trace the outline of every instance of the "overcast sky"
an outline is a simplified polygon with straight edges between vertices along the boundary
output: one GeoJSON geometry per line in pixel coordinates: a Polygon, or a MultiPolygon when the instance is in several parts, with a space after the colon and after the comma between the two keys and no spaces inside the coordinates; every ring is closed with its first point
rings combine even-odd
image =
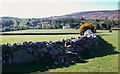
{"type": "Polygon", "coordinates": [[[5,16],[20,17],[32,17],[36,18],[35,17],[39,18],[44,17],[54,16],[58,16],[71,13],[75,12],[86,11],[104,10],[117,10],[118,8],[118,0],[100,0],[99,2],[95,0],[84,0],[84,2],[79,0],[5,0],[1,0],[0,7],[0,16],[5,16]]]}

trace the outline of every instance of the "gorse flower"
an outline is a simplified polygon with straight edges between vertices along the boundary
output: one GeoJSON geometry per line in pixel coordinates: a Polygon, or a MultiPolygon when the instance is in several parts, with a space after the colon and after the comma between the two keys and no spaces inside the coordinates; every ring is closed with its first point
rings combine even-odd
{"type": "Polygon", "coordinates": [[[79,27],[80,31],[80,35],[83,35],[85,31],[89,29],[93,32],[95,33],[96,32],[95,29],[96,29],[95,24],[94,26],[92,22],[87,22],[83,24],[79,27]]]}

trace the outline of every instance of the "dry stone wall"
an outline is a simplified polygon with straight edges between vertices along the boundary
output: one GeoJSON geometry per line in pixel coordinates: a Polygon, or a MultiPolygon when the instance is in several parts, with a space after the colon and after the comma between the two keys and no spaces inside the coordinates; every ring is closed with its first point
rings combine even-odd
{"type": "Polygon", "coordinates": [[[14,45],[6,44],[1,45],[2,47],[2,63],[5,64],[19,64],[27,62],[39,61],[43,61],[41,60],[48,58],[53,60],[53,61],[56,65],[59,64],[67,63],[71,63],[81,60],[83,60],[80,55],[81,54],[88,53],[86,52],[94,53],[93,50],[95,50],[98,44],[97,42],[98,38],[98,36],[90,30],[88,30],[83,34],[85,35],[74,37],[76,38],[67,39],[63,39],[59,41],[53,42],[52,41],[48,42],[30,42],[16,43],[12,44],[14,45]]]}

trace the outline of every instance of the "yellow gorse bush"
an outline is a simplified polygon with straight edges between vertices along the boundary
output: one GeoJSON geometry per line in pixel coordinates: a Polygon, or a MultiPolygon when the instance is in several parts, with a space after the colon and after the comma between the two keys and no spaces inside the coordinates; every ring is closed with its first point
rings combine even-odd
{"type": "Polygon", "coordinates": [[[95,33],[95,28],[96,30],[95,24],[94,26],[92,22],[87,22],[83,24],[79,27],[80,31],[80,34],[83,35],[85,31],[89,29],[93,32],[95,33]]]}

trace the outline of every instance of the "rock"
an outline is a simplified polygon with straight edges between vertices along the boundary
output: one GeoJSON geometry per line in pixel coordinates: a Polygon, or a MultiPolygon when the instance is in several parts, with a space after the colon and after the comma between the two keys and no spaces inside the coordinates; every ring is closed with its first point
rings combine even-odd
{"type": "Polygon", "coordinates": [[[57,58],[59,59],[57,60],[59,65],[64,63],[65,61],[63,60],[65,60],[63,56],[58,56],[57,58]]]}
{"type": "Polygon", "coordinates": [[[75,64],[75,61],[71,61],[71,64],[75,64]]]}
{"type": "Polygon", "coordinates": [[[65,47],[68,47],[73,45],[75,43],[73,41],[69,40],[65,42],[65,47]]]}
{"type": "Polygon", "coordinates": [[[13,63],[12,62],[12,58],[9,58],[8,61],[9,64],[13,63]]]}
{"type": "Polygon", "coordinates": [[[33,48],[29,47],[28,46],[27,50],[30,54],[31,53],[33,52],[33,48]]]}
{"type": "Polygon", "coordinates": [[[2,60],[2,64],[6,64],[6,61],[4,60],[2,60]]]}
{"type": "Polygon", "coordinates": [[[41,45],[42,47],[46,47],[46,42],[42,42],[41,45]]]}
{"type": "Polygon", "coordinates": [[[93,32],[89,29],[85,31],[84,34],[85,36],[89,34],[93,34],[93,32]]]}
{"type": "Polygon", "coordinates": [[[70,51],[66,51],[67,54],[74,54],[72,55],[76,54],[78,54],[70,51]]]}
{"type": "Polygon", "coordinates": [[[71,63],[69,62],[65,62],[65,65],[69,65],[71,63]]]}
{"type": "Polygon", "coordinates": [[[58,62],[55,61],[54,64],[57,65],[58,65],[58,62]]]}
{"type": "Polygon", "coordinates": [[[56,49],[53,49],[49,51],[49,54],[53,56],[57,56],[59,53],[60,52],[56,49]]]}
{"type": "Polygon", "coordinates": [[[61,39],[60,41],[65,44],[66,40],[65,39],[61,39]]]}
{"type": "Polygon", "coordinates": [[[28,47],[30,45],[26,42],[22,42],[24,43],[22,44],[24,47],[28,47]]]}
{"type": "Polygon", "coordinates": [[[47,48],[48,48],[48,53],[53,56],[55,56],[63,54],[64,46],[63,44],[59,43],[57,43],[62,45],[57,45],[54,43],[50,44],[47,48]]]}
{"type": "Polygon", "coordinates": [[[66,57],[65,55],[66,59],[64,59],[68,62],[74,61],[78,61],[79,59],[79,58],[78,54],[70,51],[67,51],[66,53],[66,57]]]}
{"type": "Polygon", "coordinates": [[[73,47],[70,45],[65,46],[68,48],[73,47]]]}
{"type": "Polygon", "coordinates": [[[45,67],[48,69],[49,67],[50,66],[45,67]]]}
{"type": "Polygon", "coordinates": [[[75,49],[72,47],[71,47],[66,50],[68,51],[75,52],[75,49]]]}
{"type": "Polygon", "coordinates": [[[76,42],[80,40],[81,39],[72,39],[73,42],[76,42]]]}
{"type": "Polygon", "coordinates": [[[84,50],[82,46],[76,46],[75,49],[76,52],[79,53],[83,50],[84,50]]]}
{"type": "Polygon", "coordinates": [[[60,46],[64,46],[64,42],[57,41],[56,43],[55,41],[55,45],[60,46]]]}
{"type": "Polygon", "coordinates": [[[19,63],[17,64],[21,63],[30,62],[39,60],[42,61],[42,59],[46,59],[46,58],[55,61],[53,62],[57,65],[74,63],[79,60],[82,60],[78,54],[89,52],[94,55],[93,51],[92,50],[96,48],[97,46],[98,48],[98,44],[97,39],[98,39],[97,35],[92,32],[91,30],[86,30],[88,31],[85,31],[84,35],[78,36],[74,38],[68,39],[62,39],[61,41],[51,42],[53,41],[47,42],[24,42],[20,44],[16,43],[12,45],[8,44],[6,44],[0,45],[1,48],[2,45],[2,50],[0,47],[0,51],[2,52],[2,56],[0,52],[0,57],[2,57],[2,60],[3,64],[10,63],[8,64],[15,63],[19,63]]]}
{"type": "Polygon", "coordinates": [[[94,34],[89,28],[86,32],[85,30],[84,36],[85,36],[89,38],[92,37],[93,38],[97,37],[96,36],[95,32],[94,34]]]}
{"type": "Polygon", "coordinates": [[[45,48],[40,48],[36,49],[37,51],[38,52],[47,53],[47,48],[43,47],[45,48]]]}
{"type": "Polygon", "coordinates": [[[39,53],[35,50],[33,50],[32,56],[33,56],[35,61],[40,60],[41,59],[41,55],[39,55],[39,53]]]}
{"type": "Polygon", "coordinates": [[[18,50],[20,51],[15,51],[13,54],[13,62],[17,64],[28,62],[30,62],[34,61],[34,57],[25,50],[18,50]]]}
{"type": "Polygon", "coordinates": [[[31,42],[29,42],[29,46],[33,48],[36,48],[37,45],[35,43],[31,42]]]}
{"type": "Polygon", "coordinates": [[[35,45],[36,43],[37,47],[42,48],[40,47],[45,47],[47,43],[43,42],[36,42],[35,45]]]}

